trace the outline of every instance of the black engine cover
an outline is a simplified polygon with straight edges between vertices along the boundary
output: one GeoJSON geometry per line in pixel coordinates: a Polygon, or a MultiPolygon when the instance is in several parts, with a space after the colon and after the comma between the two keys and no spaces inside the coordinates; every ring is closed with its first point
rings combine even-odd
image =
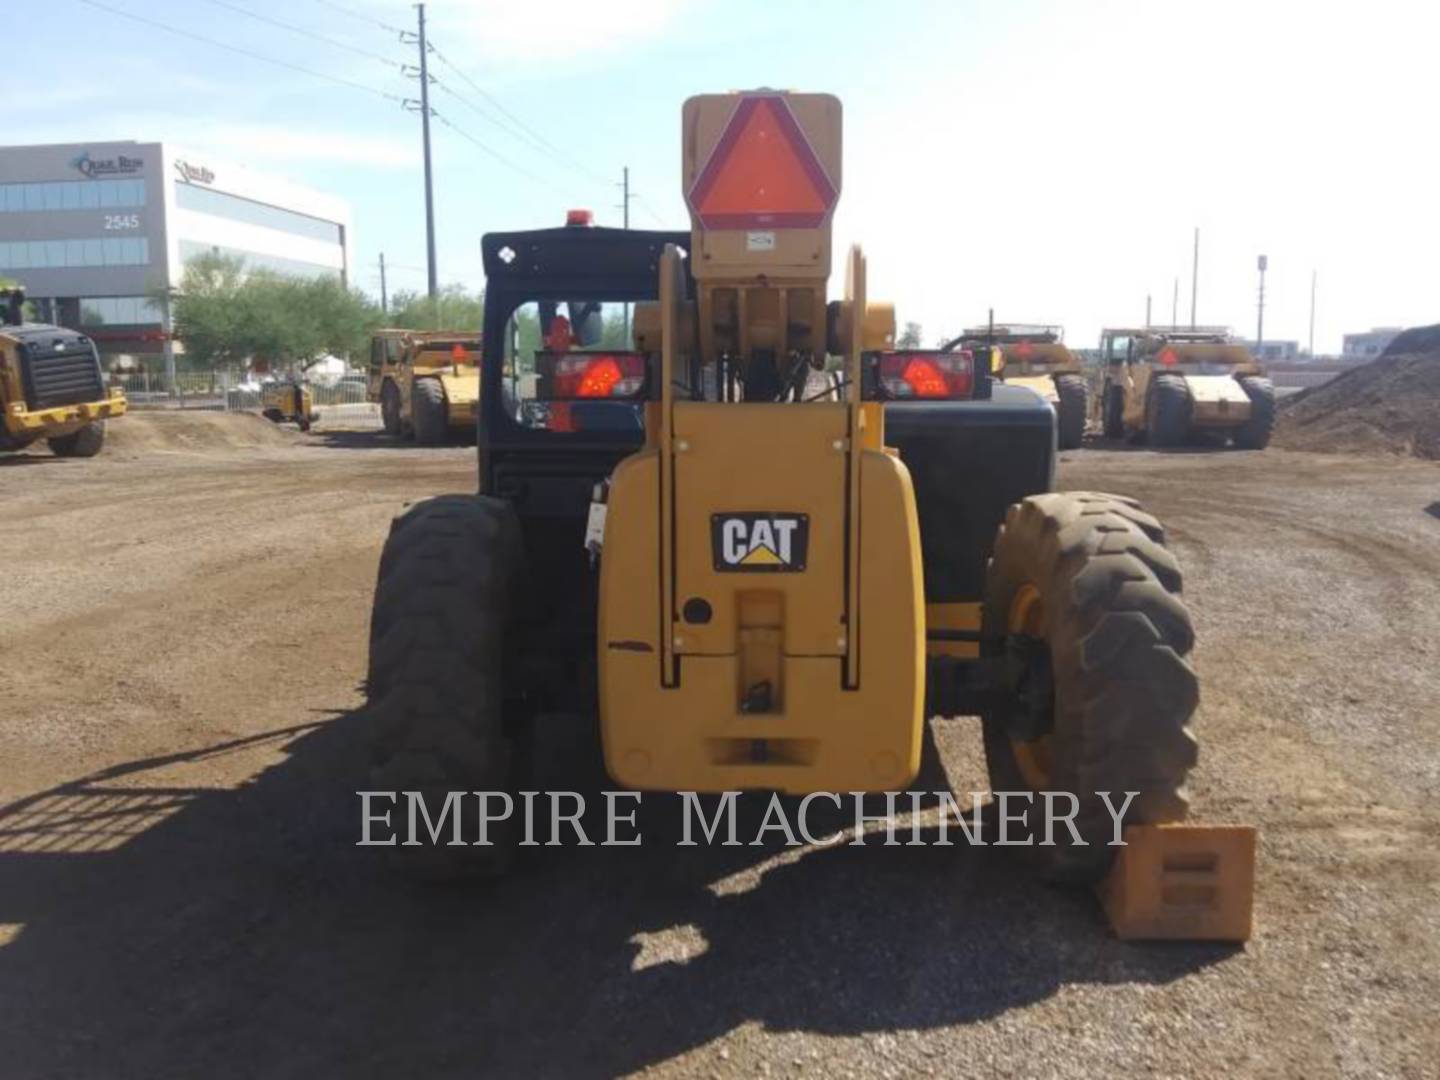
{"type": "Polygon", "coordinates": [[[995,382],[989,401],[893,402],[885,406],[885,443],[898,449],[914,483],[920,528],[927,603],[978,601],[983,595],[985,571],[997,531],[1009,506],[1030,495],[1053,490],[1055,467],[1055,416],[1050,406],[1031,390],[995,382]]]}

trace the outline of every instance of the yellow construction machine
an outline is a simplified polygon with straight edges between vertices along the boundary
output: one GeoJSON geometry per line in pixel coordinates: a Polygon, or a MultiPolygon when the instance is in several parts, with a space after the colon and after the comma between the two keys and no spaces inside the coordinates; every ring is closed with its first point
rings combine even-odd
{"type": "Polygon", "coordinates": [[[385,432],[396,437],[413,437],[420,445],[435,445],[463,439],[473,431],[480,389],[478,362],[482,343],[477,335],[462,331],[419,331],[403,329],[381,329],[372,334],[367,386],[367,399],[380,405],[385,432]]]}
{"type": "Polygon", "coordinates": [[[895,792],[915,780],[928,716],[980,716],[993,790],[1074,796],[1076,831],[1037,848],[1056,878],[1094,882],[1111,864],[1113,823],[1099,793],[1131,792],[1125,820],[1154,825],[1186,815],[1185,778],[1195,762],[1193,632],[1162,526],[1132,499],[1114,494],[1053,491],[1055,413],[1032,392],[994,380],[970,351],[896,348],[892,305],[867,299],[865,256],[850,250],[843,298],[830,299],[831,217],[841,186],[841,103],[829,94],[765,91],[691,97],[682,110],[682,172],[691,221],[686,232],[562,228],[487,234],[478,492],[421,500],[395,519],[381,557],[371,624],[367,688],[374,727],[372,790],[414,793],[465,830],[388,849],[424,876],[502,872],[519,838],[518,816],[474,838],[485,816],[453,793],[516,791],[532,716],[597,715],[605,765],[615,783],[644,791],[895,792]],[[592,323],[625,327],[620,343],[574,329],[592,323]]]}
{"type": "Polygon", "coordinates": [[[979,355],[991,354],[993,375],[1010,385],[1023,386],[1040,395],[1056,413],[1057,446],[1062,450],[1078,448],[1082,443],[1089,411],[1089,389],[1080,360],[1064,343],[1062,327],[1047,325],[1028,325],[1012,323],[967,329],[960,336],[945,344],[942,349],[967,348],[979,355]]]}
{"type": "Polygon", "coordinates": [[[96,348],[91,339],[80,332],[52,325],[26,322],[23,316],[24,291],[16,288],[0,291],[0,411],[0,450],[16,450],[44,438],[54,454],[67,457],[91,457],[103,448],[106,420],[123,415],[128,406],[122,390],[105,386],[96,348]]]}
{"type": "Polygon", "coordinates": [[[1102,408],[1104,434],[1108,437],[1143,439],[1155,447],[1176,447],[1203,439],[1229,440],[1240,449],[1262,449],[1268,445],[1275,420],[1275,387],[1246,347],[1221,326],[1184,329],[1148,327],[1141,329],[1112,328],[1102,331],[1101,353],[1105,368],[1102,408]]]}
{"type": "Polygon", "coordinates": [[[312,387],[297,377],[271,381],[262,386],[260,400],[262,416],[276,423],[295,423],[301,431],[308,431],[314,421],[318,418],[313,403],[312,387]]]}

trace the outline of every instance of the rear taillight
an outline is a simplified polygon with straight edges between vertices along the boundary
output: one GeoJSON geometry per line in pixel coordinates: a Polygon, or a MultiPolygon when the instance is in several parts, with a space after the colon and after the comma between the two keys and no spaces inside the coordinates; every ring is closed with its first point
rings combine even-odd
{"type": "Polygon", "coordinates": [[[877,365],[877,384],[882,397],[894,400],[937,399],[969,399],[975,394],[975,368],[973,354],[967,350],[945,351],[913,351],[879,353],[877,365]]]}
{"type": "Polygon", "coordinates": [[[545,400],[560,400],[618,398],[636,398],[644,392],[646,380],[646,366],[644,354],[636,352],[587,353],[541,352],[536,354],[538,379],[537,396],[545,400]]]}

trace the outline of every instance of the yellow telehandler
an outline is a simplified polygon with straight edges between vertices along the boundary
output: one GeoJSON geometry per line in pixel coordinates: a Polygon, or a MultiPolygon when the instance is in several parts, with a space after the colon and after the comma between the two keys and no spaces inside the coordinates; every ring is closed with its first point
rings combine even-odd
{"type": "Polygon", "coordinates": [[[844,297],[830,300],[831,216],[841,188],[841,102],[829,94],[759,91],[691,97],[682,109],[682,173],[691,222],[686,232],[563,227],[483,236],[486,283],[478,492],[424,499],[396,517],[382,552],[371,620],[367,687],[373,731],[371,789],[415,794],[441,822],[438,835],[389,848],[400,864],[427,878],[502,872],[521,836],[518,818],[487,820],[479,793],[516,793],[532,716],[597,713],[605,767],[616,784],[641,791],[896,792],[916,778],[927,716],[980,716],[992,789],[1033,795],[1023,827],[1038,828],[1043,791],[1074,797],[1076,831],[1036,849],[1057,879],[1095,882],[1111,864],[1113,822],[1100,793],[1133,792],[1124,812],[1128,823],[1171,823],[1186,815],[1185,778],[1196,761],[1194,634],[1162,525],[1128,496],[1053,490],[1055,412],[1032,392],[994,380],[969,350],[896,349],[893,306],[867,299],[865,256],[849,251],[844,297]],[[623,341],[576,328],[622,325],[623,341]]]}

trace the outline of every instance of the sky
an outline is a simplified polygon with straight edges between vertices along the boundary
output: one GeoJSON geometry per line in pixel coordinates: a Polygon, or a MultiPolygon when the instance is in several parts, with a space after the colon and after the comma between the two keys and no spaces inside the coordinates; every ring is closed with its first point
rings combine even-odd
{"type": "MultiPolygon", "coordinates": [[[[1189,322],[1193,229],[1201,230],[1196,320],[1255,335],[1258,254],[1269,255],[1264,337],[1308,342],[1312,272],[1316,277],[1315,351],[1338,352],[1343,332],[1440,321],[1440,159],[1432,56],[1440,5],[1415,3],[1044,0],[993,2],[737,0],[435,0],[427,6],[432,53],[437,240],[441,281],[483,286],[478,239],[485,231],[556,226],[570,207],[592,208],[599,224],[620,224],[621,168],[630,167],[632,226],[688,228],[680,180],[680,107],[687,95],[763,86],[833,92],[845,105],[845,148],[831,296],[840,294],[845,249],[861,242],[868,258],[870,297],[893,300],[899,320],[921,323],[927,343],[986,319],[1061,323],[1071,344],[1094,346],[1102,326],[1143,322],[1149,296],[1155,322],[1168,322],[1178,280],[1180,321],[1189,322]]],[[[415,7],[399,0],[49,0],[42,15],[11,21],[0,87],[6,107],[1,144],[133,139],[170,141],[344,196],[354,207],[354,284],[378,295],[378,254],[386,253],[391,291],[426,284],[420,120],[400,104],[418,88],[400,67],[418,59],[396,30],[415,27],[415,7]]]]}

